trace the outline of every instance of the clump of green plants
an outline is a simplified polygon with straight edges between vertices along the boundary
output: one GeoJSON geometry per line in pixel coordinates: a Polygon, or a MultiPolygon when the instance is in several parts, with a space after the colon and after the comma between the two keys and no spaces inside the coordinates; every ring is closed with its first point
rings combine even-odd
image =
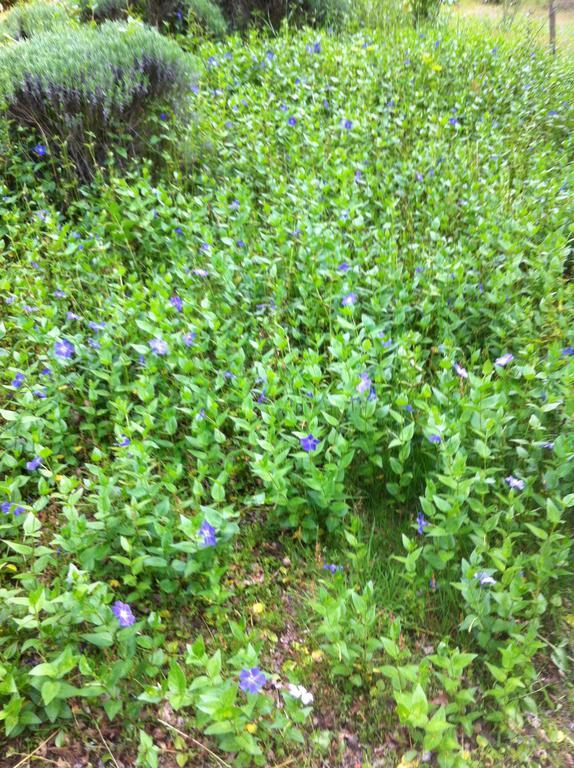
{"type": "Polygon", "coordinates": [[[138,23],[127,26],[111,22],[96,29],[65,30],[37,35],[17,46],[7,46],[0,50],[0,90],[5,118],[14,129],[13,136],[16,143],[22,134],[18,129],[24,129],[26,140],[32,145],[37,141],[37,154],[43,156],[48,150],[52,156],[68,158],[80,180],[89,180],[97,167],[106,163],[110,151],[121,152],[125,158],[137,156],[145,151],[150,115],[174,106],[187,96],[193,80],[189,60],[177,45],[138,23]]]}
{"type": "Polygon", "coordinates": [[[335,23],[342,21],[350,9],[346,0],[218,0],[224,14],[234,28],[243,29],[251,23],[257,23],[277,29],[283,20],[314,22],[321,24],[326,22],[335,23]]]}
{"type": "Polygon", "coordinates": [[[42,0],[34,0],[30,2],[21,2],[12,7],[8,14],[0,22],[0,41],[10,40],[20,40],[32,37],[33,35],[45,32],[50,32],[69,24],[72,18],[72,13],[69,7],[63,4],[49,3],[42,0]]]}
{"type": "Polygon", "coordinates": [[[81,18],[85,21],[93,20],[100,23],[110,20],[127,19],[130,14],[134,14],[150,25],[165,33],[183,34],[189,32],[195,32],[221,38],[229,29],[220,7],[214,0],[133,0],[81,0],[81,18]]]}
{"type": "Polygon", "coordinates": [[[127,19],[131,5],[130,0],[80,0],[79,5],[80,17],[84,23],[92,20],[98,23],[103,23],[106,21],[115,21],[127,19]]]}
{"type": "Polygon", "coordinates": [[[212,0],[190,0],[185,7],[185,21],[189,29],[193,29],[198,28],[200,32],[206,33],[218,37],[222,37],[228,30],[228,26],[220,7],[212,0]]]}

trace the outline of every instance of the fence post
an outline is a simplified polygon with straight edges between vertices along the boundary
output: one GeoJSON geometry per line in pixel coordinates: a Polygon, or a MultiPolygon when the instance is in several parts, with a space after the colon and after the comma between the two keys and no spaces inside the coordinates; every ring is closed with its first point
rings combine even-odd
{"type": "Polygon", "coordinates": [[[549,30],[550,46],[553,53],[556,53],[556,4],[555,0],[549,0],[549,30]]]}

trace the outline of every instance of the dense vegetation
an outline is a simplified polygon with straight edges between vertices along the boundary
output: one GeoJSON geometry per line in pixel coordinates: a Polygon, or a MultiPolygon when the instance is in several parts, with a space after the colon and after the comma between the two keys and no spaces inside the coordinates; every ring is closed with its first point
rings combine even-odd
{"type": "Polygon", "coordinates": [[[507,764],[562,765],[568,737],[561,724],[573,700],[567,677],[574,646],[570,597],[574,438],[574,83],[572,66],[518,40],[506,41],[445,27],[289,30],[272,37],[258,31],[216,42],[187,33],[180,44],[137,22],[60,27],[47,20],[39,32],[1,46],[0,313],[0,718],[10,754],[51,736],[57,749],[79,750],[78,737],[94,733],[101,755],[141,766],[226,765],[503,765],[505,750],[518,743],[507,764]],[[555,717],[540,753],[540,718],[551,708],[555,717]]]}

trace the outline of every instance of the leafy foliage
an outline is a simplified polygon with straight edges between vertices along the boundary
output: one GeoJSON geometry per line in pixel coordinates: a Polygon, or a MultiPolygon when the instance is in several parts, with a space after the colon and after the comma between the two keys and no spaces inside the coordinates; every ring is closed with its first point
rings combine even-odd
{"type": "MultiPolygon", "coordinates": [[[[180,152],[160,174],[141,157],[63,199],[48,172],[69,136],[58,123],[49,142],[32,133],[22,154],[4,153],[0,197],[1,387],[0,516],[0,716],[8,738],[69,719],[78,699],[88,712],[133,724],[142,765],[159,758],[141,710],[169,706],[237,765],[271,765],[295,759],[300,745],[330,741],[310,728],[311,705],[344,715],[363,705],[367,722],[392,728],[408,760],[463,767],[486,724],[499,737],[521,730],[543,701],[536,684],[550,658],[567,670],[569,641],[556,631],[567,595],[574,500],[574,339],[574,284],[571,279],[574,95],[571,65],[522,44],[514,46],[477,35],[395,28],[350,34],[305,32],[201,42],[194,122],[182,142],[175,101],[189,83],[180,50],[147,28],[107,25],[76,37],[125,67],[158,115],[162,137],[180,152]],[[148,82],[141,58],[149,46],[178,87],[167,91],[167,74],[148,82]],[[290,595],[271,592],[283,571],[290,595]],[[274,567],[262,567],[270,550],[274,567]]],[[[66,35],[40,37],[1,51],[9,110],[32,58],[39,83],[64,83],[77,54],[66,35]],[[48,40],[44,59],[32,45],[48,40]]],[[[85,98],[105,97],[119,126],[133,108],[134,89],[81,56],[85,98]]]]}
{"type": "Polygon", "coordinates": [[[81,20],[85,22],[93,20],[98,23],[102,23],[106,21],[115,21],[127,19],[131,3],[127,0],[80,0],[79,4],[81,20]]]}
{"type": "Polygon", "coordinates": [[[218,0],[225,16],[229,19],[232,27],[242,29],[253,22],[278,28],[284,19],[295,21],[301,20],[320,23],[341,21],[348,11],[348,5],[347,0],[218,0]]]}
{"type": "Polygon", "coordinates": [[[198,26],[200,30],[217,37],[221,37],[227,32],[227,24],[219,6],[211,0],[191,0],[186,6],[186,20],[189,26],[198,26]]]}

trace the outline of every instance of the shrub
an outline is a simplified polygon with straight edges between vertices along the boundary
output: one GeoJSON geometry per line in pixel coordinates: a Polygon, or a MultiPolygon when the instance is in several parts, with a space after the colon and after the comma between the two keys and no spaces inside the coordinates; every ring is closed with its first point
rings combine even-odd
{"type": "Polygon", "coordinates": [[[100,24],[107,20],[111,21],[115,21],[127,18],[129,6],[129,0],[80,0],[80,15],[83,22],[93,20],[100,24]]]}
{"type": "Polygon", "coordinates": [[[49,3],[38,0],[37,2],[21,3],[14,6],[0,24],[0,39],[7,37],[17,40],[28,38],[35,34],[51,31],[68,23],[70,19],[70,11],[66,6],[57,4],[49,3]]]}
{"type": "Polygon", "coordinates": [[[234,28],[243,29],[250,23],[256,21],[277,28],[285,18],[321,23],[327,21],[336,21],[341,19],[348,10],[347,0],[219,0],[223,12],[234,28]]]}
{"type": "Polygon", "coordinates": [[[227,30],[227,24],[218,5],[210,0],[190,0],[187,11],[187,23],[191,26],[197,25],[202,30],[216,37],[220,37],[224,35],[227,30]]]}
{"type": "Polygon", "coordinates": [[[133,0],[80,0],[81,6],[81,18],[85,21],[93,20],[100,24],[108,20],[120,20],[127,17],[131,9],[140,16],[147,23],[160,29],[165,28],[173,31],[184,32],[190,27],[197,27],[202,31],[217,37],[224,35],[227,30],[227,25],[219,6],[211,0],[133,0]]]}
{"type": "Polygon", "coordinates": [[[190,73],[186,57],[175,43],[160,36],[157,32],[140,25],[125,27],[116,22],[110,22],[97,29],[40,34],[17,46],[10,46],[0,52],[0,92],[6,114],[13,127],[22,126],[39,131],[42,140],[48,143],[51,151],[67,153],[81,180],[91,179],[96,165],[104,164],[109,150],[116,144],[124,158],[140,153],[145,146],[149,116],[156,107],[181,99],[190,82],[190,73]]]}
{"type": "Polygon", "coordinates": [[[433,19],[438,13],[441,4],[441,0],[412,0],[411,5],[411,10],[414,24],[417,25],[420,23],[433,19]]]}

